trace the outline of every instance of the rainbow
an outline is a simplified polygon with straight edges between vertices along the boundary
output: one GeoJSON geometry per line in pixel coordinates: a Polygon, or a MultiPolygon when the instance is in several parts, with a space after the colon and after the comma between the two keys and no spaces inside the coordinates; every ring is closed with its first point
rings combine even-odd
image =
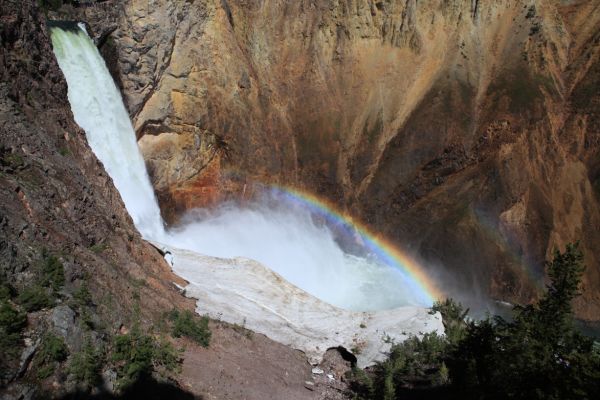
{"type": "Polygon", "coordinates": [[[424,273],[424,269],[413,259],[399,249],[387,239],[375,233],[366,226],[345,213],[338,210],[333,204],[310,193],[294,188],[276,185],[270,185],[269,187],[273,195],[307,208],[316,215],[323,218],[329,223],[348,232],[353,235],[359,235],[361,241],[364,246],[386,264],[396,268],[401,274],[410,290],[419,297],[421,303],[425,306],[431,306],[435,300],[440,300],[446,297],[438,288],[431,278],[424,273]]]}

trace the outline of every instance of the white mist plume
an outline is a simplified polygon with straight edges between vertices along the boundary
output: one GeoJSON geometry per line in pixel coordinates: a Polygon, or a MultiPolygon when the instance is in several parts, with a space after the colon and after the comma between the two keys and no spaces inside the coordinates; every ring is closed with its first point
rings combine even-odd
{"type": "Polygon", "coordinates": [[[372,310],[393,308],[404,305],[420,304],[416,295],[409,293],[401,272],[370,259],[367,255],[357,257],[342,250],[327,227],[316,223],[308,211],[295,207],[276,206],[259,203],[241,208],[228,204],[212,212],[190,214],[181,228],[165,233],[156,199],[125,107],[104,61],[93,43],[83,30],[51,28],[51,37],[57,59],[68,83],[68,96],[76,122],[84,129],[90,146],[113,180],[136,226],[145,238],[215,256],[252,258],[269,267],[297,286],[325,301],[343,308],[355,310],[372,310]]]}
{"type": "Polygon", "coordinates": [[[329,303],[346,309],[362,311],[388,309],[406,305],[424,305],[406,291],[406,285],[400,272],[369,257],[349,254],[342,249],[327,226],[318,223],[307,210],[282,204],[274,207],[272,202],[259,202],[241,207],[228,203],[211,212],[204,210],[190,213],[179,228],[170,231],[164,240],[169,244],[201,253],[225,258],[244,257],[257,260],[282,276],[290,282],[321,299],[329,303]]]}

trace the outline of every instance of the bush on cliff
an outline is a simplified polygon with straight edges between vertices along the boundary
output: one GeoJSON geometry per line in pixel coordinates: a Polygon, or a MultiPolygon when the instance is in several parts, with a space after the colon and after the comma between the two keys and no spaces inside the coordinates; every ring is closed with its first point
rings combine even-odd
{"type": "Polygon", "coordinates": [[[61,261],[56,256],[48,254],[47,250],[42,250],[43,259],[40,283],[43,286],[51,288],[55,292],[57,292],[63,288],[65,282],[64,267],[61,261]]]}
{"type": "Polygon", "coordinates": [[[448,371],[443,361],[448,344],[445,338],[434,333],[426,334],[420,339],[413,336],[401,343],[392,346],[388,359],[378,364],[370,371],[366,373],[357,369],[352,371],[351,387],[357,393],[357,399],[383,399],[387,400],[402,398],[415,388],[428,388],[447,384],[448,378],[448,371]]]}
{"type": "Polygon", "coordinates": [[[37,377],[40,379],[45,379],[53,373],[55,369],[55,364],[66,360],[69,353],[66,345],[63,339],[51,333],[47,333],[42,339],[39,349],[36,354],[34,362],[34,366],[37,371],[37,377]]]}
{"type": "Polygon", "coordinates": [[[124,389],[139,380],[149,377],[153,372],[172,371],[178,370],[180,362],[180,357],[176,349],[167,341],[159,341],[152,336],[143,334],[140,329],[136,324],[131,332],[123,335],[117,335],[114,339],[114,346],[112,354],[112,360],[115,364],[117,371],[117,385],[120,389],[124,389]]]}
{"type": "Polygon", "coordinates": [[[20,354],[20,350],[22,346],[22,332],[27,324],[27,319],[25,314],[20,312],[11,305],[7,299],[2,299],[0,302],[0,369],[4,369],[8,366],[6,364],[13,360],[20,354]]]}
{"type": "Polygon", "coordinates": [[[95,387],[101,383],[101,371],[105,359],[103,349],[95,346],[89,338],[88,338],[80,351],[74,354],[69,365],[68,371],[77,383],[87,388],[95,387]]]}
{"type": "Polygon", "coordinates": [[[39,285],[34,285],[25,288],[19,293],[18,300],[19,304],[28,312],[37,311],[51,306],[55,303],[48,293],[46,288],[39,285]]]}
{"type": "Polygon", "coordinates": [[[37,311],[51,306],[55,304],[55,300],[60,297],[60,291],[63,287],[65,282],[64,267],[62,263],[56,256],[49,254],[46,249],[42,249],[42,259],[41,264],[35,269],[37,276],[33,284],[21,290],[18,296],[17,300],[27,312],[37,311]]]}
{"type": "Polygon", "coordinates": [[[172,328],[172,336],[178,338],[184,336],[189,338],[205,348],[209,346],[211,335],[208,325],[209,320],[208,317],[200,317],[188,310],[182,311],[174,310],[169,313],[169,318],[173,325],[172,328]]]}

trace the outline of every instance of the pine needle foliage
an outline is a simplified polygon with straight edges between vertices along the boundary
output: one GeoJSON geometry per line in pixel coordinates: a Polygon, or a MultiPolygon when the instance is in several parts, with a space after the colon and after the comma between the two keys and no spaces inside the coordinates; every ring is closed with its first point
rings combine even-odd
{"type": "Polygon", "coordinates": [[[552,260],[546,264],[549,283],[543,297],[535,304],[514,307],[511,321],[498,316],[476,321],[467,319],[468,310],[451,300],[436,303],[432,310],[442,313],[446,336],[425,335],[420,339],[413,337],[398,345],[393,345],[389,358],[369,371],[354,371],[351,382],[356,399],[378,400],[443,398],[450,399],[521,399],[526,400],[593,399],[600,398],[600,346],[591,339],[584,336],[575,329],[571,303],[580,293],[580,285],[584,268],[583,255],[577,243],[567,245],[564,252],[556,251],[552,260]]]}

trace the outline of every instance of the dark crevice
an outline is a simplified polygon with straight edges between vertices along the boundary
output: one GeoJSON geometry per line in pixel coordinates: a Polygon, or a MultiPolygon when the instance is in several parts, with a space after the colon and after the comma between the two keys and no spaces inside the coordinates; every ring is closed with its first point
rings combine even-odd
{"type": "Polygon", "coordinates": [[[472,0],[472,19],[476,21],[477,17],[479,9],[479,0],[472,0]]]}
{"type": "Polygon", "coordinates": [[[227,2],[227,0],[221,0],[221,5],[224,10],[225,11],[229,22],[233,29],[234,25],[233,16],[230,8],[227,2]]]}
{"type": "Polygon", "coordinates": [[[331,350],[337,350],[341,356],[343,360],[350,362],[351,362],[352,365],[356,365],[357,361],[357,359],[355,355],[350,352],[345,348],[343,346],[339,346],[337,347],[333,347],[328,349],[328,351],[331,350]]]}

